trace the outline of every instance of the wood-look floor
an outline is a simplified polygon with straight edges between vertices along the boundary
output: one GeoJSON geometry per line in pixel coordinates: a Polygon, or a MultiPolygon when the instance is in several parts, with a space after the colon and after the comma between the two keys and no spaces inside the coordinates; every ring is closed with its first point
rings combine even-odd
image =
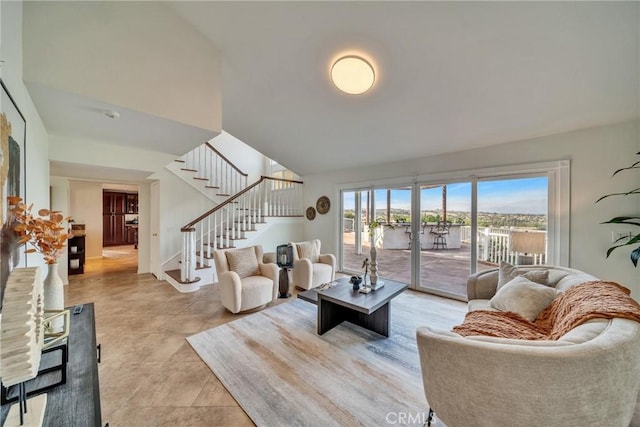
{"type": "MultiPolygon", "coordinates": [[[[216,285],[207,286],[195,293],[181,294],[165,281],[159,281],[151,274],[137,274],[137,254],[133,246],[111,248],[105,252],[102,259],[88,260],[83,275],[70,276],[70,284],[65,289],[65,305],[72,305],[91,302],[95,303],[97,338],[102,345],[102,360],[99,373],[103,423],[109,423],[110,427],[129,426],[237,426],[254,425],[209,369],[194,352],[184,338],[240,317],[229,313],[222,307],[216,285]]],[[[417,293],[416,304],[420,304],[425,324],[448,329],[460,322],[466,310],[464,303],[423,294],[417,293]]],[[[285,303],[291,299],[279,299],[272,304],[285,303]]]]}

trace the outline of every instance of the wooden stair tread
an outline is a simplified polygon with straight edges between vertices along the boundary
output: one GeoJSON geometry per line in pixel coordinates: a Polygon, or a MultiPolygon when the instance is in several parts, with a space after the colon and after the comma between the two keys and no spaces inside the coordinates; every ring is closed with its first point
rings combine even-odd
{"type": "Polygon", "coordinates": [[[186,171],[193,172],[197,172],[197,170],[188,168],[181,168],[181,170],[186,171]]]}
{"type": "MultiPolygon", "coordinates": [[[[229,239],[229,241],[242,240],[247,239],[244,237],[236,237],[234,238],[230,236],[229,239]]],[[[219,236],[217,237],[223,239],[221,240],[226,240],[227,238],[225,237],[219,236]]],[[[211,245],[213,245],[212,243],[211,245]]]]}
{"type": "MultiPolygon", "coordinates": [[[[194,269],[198,270],[212,268],[211,266],[204,266],[202,265],[198,262],[196,262],[196,268],[194,269]]],[[[181,261],[178,261],[179,264],[181,264],[181,261]]],[[[178,271],[180,271],[179,269],[178,271]]]]}
{"type": "Polygon", "coordinates": [[[185,160],[180,159],[176,159],[173,161],[181,163],[186,163],[185,160]]]}
{"type": "Polygon", "coordinates": [[[208,181],[208,178],[200,177],[193,177],[193,179],[197,180],[208,181]]]}
{"type": "Polygon", "coordinates": [[[217,186],[206,185],[205,188],[218,189],[221,187],[217,186]]]}
{"type": "MultiPolygon", "coordinates": [[[[203,253],[202,256],[203,258],[208,259],[213,259],[213,255],[208,256],[206,253],[203,253]]],[[[196,256],[199,257],[201,252],[200,251],[196,251],[196,256]]],[[[203,245],[206,246],[208,245],[203,245]]]]}
{"type": "Polygon", "coordinates": [[[181,271],[178,269],[174,270],[165,271],[165,273],[177,282],[183,284],[189,284],[198,282],[201,279],[198,277],[194,278],[194,280],[190,281],[181,281],[181,271]]]}

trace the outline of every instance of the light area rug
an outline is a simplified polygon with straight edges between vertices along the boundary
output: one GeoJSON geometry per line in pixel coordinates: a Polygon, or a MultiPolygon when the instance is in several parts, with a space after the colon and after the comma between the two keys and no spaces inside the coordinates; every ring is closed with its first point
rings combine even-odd
{"type": "Polygon", "coordinates": [[[197,334],[186,339],[219,379],[257,426],[347,426],[422,425],[426,419],[428,408],[424,394],[415,335],[416,327],[423,323],[414,311],[399,309],[407,295],[403,294],[392,301],[392,324],[391,337],[387,338],[346,322],[320,336],[316,332],[317,307],[312,304],[296,299],[197,334]]]}

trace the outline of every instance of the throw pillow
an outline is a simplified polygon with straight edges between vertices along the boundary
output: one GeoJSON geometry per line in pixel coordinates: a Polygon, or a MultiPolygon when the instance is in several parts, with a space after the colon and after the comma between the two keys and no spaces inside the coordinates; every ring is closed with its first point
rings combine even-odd
{"type": "Polygon", "coordinates": [[[546,286],[548,282],[549,271],[542,269],[529,269],[517,267],[503,261],[500,265],[497,289],[498,290],[517,276],[523,276],[532,281],[546,286]]]}
{"type": "Polygon", "coordinates": [[[319,252],[317,247],[314,241],[309,241],[307,242],[301,242],[296,244],[298,251],[298,256],[300,259],[305,258],[309,259],[313,263],[319,263],[319,252]]]}
{"type": "Polygon", "coordinates": [[[543,311],[554,299],[558,293],[557,289],[536,283],[522,276],[517,276],[498,290],[494,297],[490,301],[491,307],[501,311],[507,311],[514,312],[532,322],[535,320],[539,313],[543,311]]]}
{"type": "Polygon", "coordinates": [[[248,247],[240,249],[225,251],[226,258],[229,265],[229,269],[236,272],[241,279],[251,276],[256,276],[260,275],[260,271],[254,247],[248,247]]]}

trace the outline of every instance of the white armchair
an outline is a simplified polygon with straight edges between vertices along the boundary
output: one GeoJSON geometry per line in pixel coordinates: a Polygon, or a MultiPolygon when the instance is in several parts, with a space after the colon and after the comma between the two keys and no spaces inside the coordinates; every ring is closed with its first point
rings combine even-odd
{"type": "Polygon", "coordinates": [[[257,308],[265,305],[277,298],[279,270],[277,264],[263,263],[263,251],[262,246],[257,245],[240,249],[228,250],[214,250],[214,257],[220,290],[220,296],[223,306],[233,313],[237,313],[257,308]]]}
{"type": "Polygon", "coordinates": [[[329,282],[335,280],[336,261],[335,256],[331,254],[320,254],[321,242],[318,238],[310,241],[290,243],[293,247],[294,267],[292,271],[292,279],[295,286],[306,290],[314,288],[323,283],[329,282]]]}

